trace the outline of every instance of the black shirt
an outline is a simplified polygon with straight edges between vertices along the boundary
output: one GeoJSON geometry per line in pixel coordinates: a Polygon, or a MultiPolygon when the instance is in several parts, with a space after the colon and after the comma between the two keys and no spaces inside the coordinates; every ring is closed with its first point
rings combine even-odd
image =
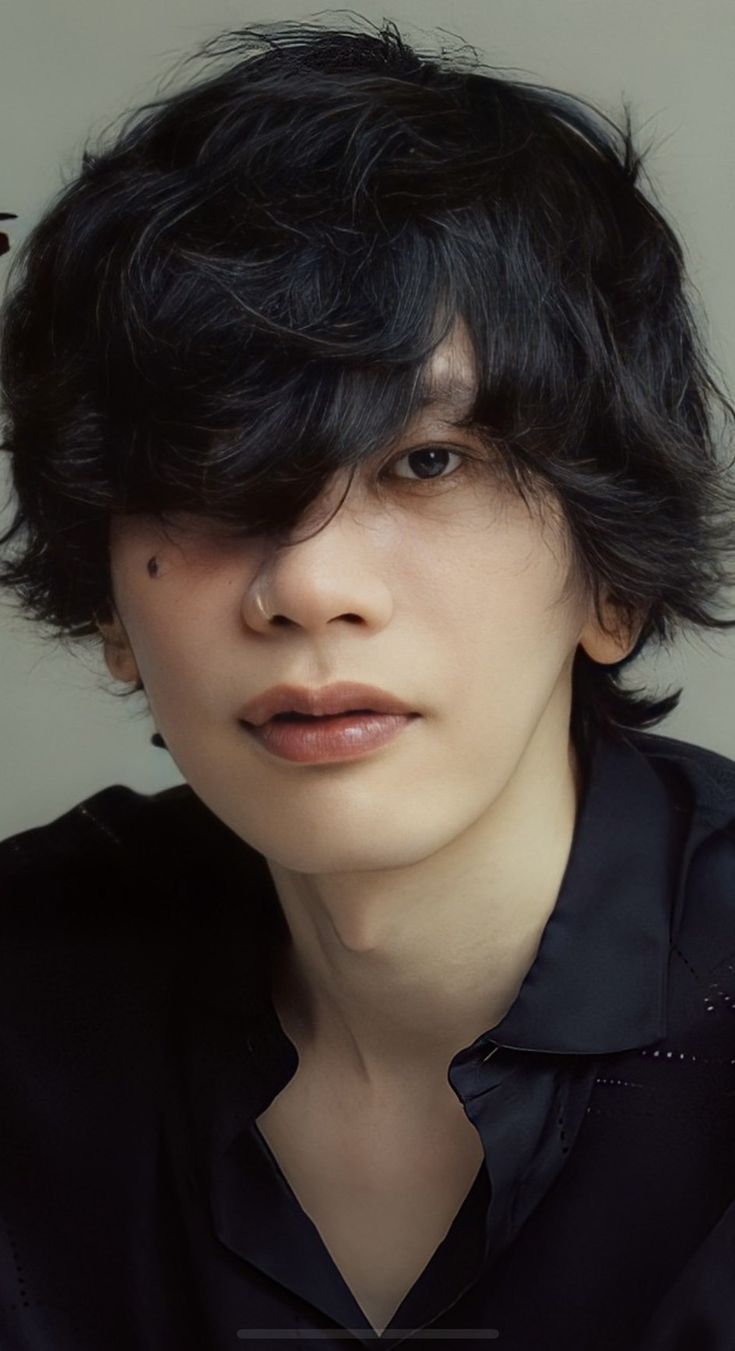
{"type": "Polygon", "coordinates": [[[272,955],[289,932],[265,859],[219,820],[185,783],[149,796],[117,784],[96,793],[53,821],[0,841],[0,1348],[4,1351],[231,1351],[309,1339],[310,1346],[427,1340],[454,1346],[485,1339],[508,1351],[728,1351],[735,1349],[735,762],[698,746],[643,732],[598,736],[586,773],[569,863],[534,961],[506,1017],[452,1057],[448,1079],[482,1139],[486,1159],[443,1241],[378,1339],[254,1122],[297,1070],[297,1056],[268,995],[272,955]]]}

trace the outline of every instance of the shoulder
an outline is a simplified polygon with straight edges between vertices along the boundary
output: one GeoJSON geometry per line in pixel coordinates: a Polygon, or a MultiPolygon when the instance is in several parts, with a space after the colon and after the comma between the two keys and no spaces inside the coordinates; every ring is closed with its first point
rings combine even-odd
{"type": "Polygon", "coordinates": [[[78,905],[87,897],[104,898],[108,908],[122,892],[128,907],[145,895],[147,904],[189,878],[198,867],[204,871],[229,851],[250,851],[210,810],[187,783],[183,783],[150,795],[120,784],[110,785],[79,801],[48,822],[36,825],[0,840],[0,923],[7,917],[9,900],[14,896],[32,894],[35,908],[48,910],[55,896],[75,897],[78,905]]]}
{"type": "Polygon", "coordinates": [[[682,1036],[684,1028],[701,1029],[702,1041],[695,1039],[694,1051],[714,1056],[713,1046],[720,1044],[728,1066],[732,1066],[733,1046],[732,1009],[735,1005],[735,762],[730,758],[694,744],[658,736],[636,734],[636,744],[658,770],[685,787],[686,824],[680,838],[677,869],[672,890],[670,1018],[672,1030],[682,1036]]]}
{"type": "Polygon", "coordinates": [[[243,911],[241,963],[258,947],[248,925],[246,885],[254,852],[213,814],[186,783],[149,795],[115,783],[83,799],[50,821],[0,840],[0,1081],[6,1086],[33,1065],[37,1074],[53,1082],[58,1066],[68,1083],[78,1074],[85,1084],[118,1075],[121,1062],[147,1082],[155,1086],[155,1065],[171,1010],[192,989],[199,970],[219,972],[217,957],[220,929],[227,938],[234,917],[243,911]]]}
{"type": "Polygon", "coordinates": [[[30,827],[0,841],[0,966],[5,968],[27,944],[48,949],[58,942],[113,941],[122,928],[132,926],[134,913],[146,915],[146,928],[155,923],[154,911],[170,904],[171,861],[178,857],[170,845],[180,795],[178,789],[148,796],[118,783],[94,793],[47,822],[30,827]]]}
{"type": "Polygon", "coordinates": [[[228,849],[247,848],[207,808],[186,783],[149,795],[115,783],[83,799],[50,821],[30,827],[0,841],[0,985],[19,987],[56,967],[56,983],[84,974],[95,984],[94,971],[128,968],[131,975],[162,963],[161,973],[173,967],[195,933],[206,932],[216,866],[227,866],[228,849]]]}
{"type": "Polygon", "coordinates": [[[43,872],[60,873],[69,868],[83,869],[93,858],[97,865],[106,857],[114,864],[127,863],[143,850],[149,850],[155,839],[164,844],[161,831],[170,832],[182,810],[186,812],[191,789],[185,784],[154,794],[144,794],[119,783],[100,790],[70,807],[50,821],[29,827],[0,841],[0,877],[5,881],[43,872]]]}
{"type": "Polygon", "coordinates": [[[710,822],[713,830],[720,830],[730,835],[735,845],[735,760],[715,751],[696,744],[640,730],[633,731],[627,730],[625,737],[646,759],[678,796],[684,799],[691,813],[710,822]]]}
{"type": "Polygon", "coordinates": [[[161,961],[168,967],[189,945],[195,947],[246,905],[248,892],[261,892],[268,875],[266,861],[213,813],[186,782],[150,795],[117,783],[104,788],[69,807],[57,817],[0,840],[0,981],[19,955],[27,974],[31,951],[48,954],[49,962],[61,944],[72,965],[86,953],[91,967],[96,951],[109,953],[109,960],[161,961]]]}
{"type": "Polygon", "coordinates": [[[180,856],[173,846],[183,796],[179,787],[149,796],[117,783],[88,796],[50,821],[33,826],[0,841],[0,1003],[8,1017],[21,1017],[21,1010],[44,1009],[47,1017],[79,1003],[80,1017],[85,998],[111,980],[118,986],[123,978],[133,987],[160,957],[173,912],[179,904],[178,871],[172,865],[180,856]]]}

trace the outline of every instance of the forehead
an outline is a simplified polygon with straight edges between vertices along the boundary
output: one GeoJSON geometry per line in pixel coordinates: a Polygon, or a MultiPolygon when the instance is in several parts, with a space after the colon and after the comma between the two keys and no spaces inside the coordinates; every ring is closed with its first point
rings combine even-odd
{"type": "Polygon", "coordinates": [[[462,321],[457,321],[454,327],[433,353],[422,374],[419,404],[422,411],[443,420],[457,419],[466,415],[473,403],[477,385],[477,369],[475,356],[467,329],[462,321]]]}
{"type": "MultiPolygon", "coordinates": [[[[440,426],[450,426],[469,412],[475,397],[477,385],[477,370],[476,359],[469,333],[463,320],[459,319],[434,351],[421,372],[418,390],[418,407],[417,418],[425,419],[440,426]]],[[[131,534],[138,519],[146,522],[159,520],[156,514],[138,513],[134,516],[120,513],[112,515],[110,523],[110,540],[113,545],[122,536],[131,534]]]]}

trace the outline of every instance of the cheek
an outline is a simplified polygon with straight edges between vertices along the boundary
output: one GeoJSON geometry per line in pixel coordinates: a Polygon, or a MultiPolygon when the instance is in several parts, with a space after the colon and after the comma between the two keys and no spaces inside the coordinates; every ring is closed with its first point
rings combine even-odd
{"type": "Polygon", "coordinates": [[[452,636],[452,665],[457,688],[465,690],[468,698],[483,701],[489,688],[495,690],[499,704],[535,701],[551,691],[574,652],[583,620],[575,601],[562,602],[566,574],[546,551],[527,547],[510,553],[503,549],[486,551],[465,573],[456,608],[445,617],[452,636]]]}
{"type": "Polygon", "coordinates": [[[145,542],[142,547],[129,539],[111,551],[111,571],[114,602],[147,688],[159,660],[167,651],[175,649],[177,628],[186,629],[186,623],[168,582],[167,573],[172,562],[159,550],[145,542]]]}
{"type": "MultiPolygon", "coordinates": [[[[224,605],[231,598],[233,551],[237,546],[216,545],[209,537],[178,539],[175,532],[170,540],[144,519],[130,526],[111,550],[114,590],[120,612],[129,613],[131,628],[150,637],[152,631],[164,638],[175,638],[177,626],[187,635],[205,628],[218,611],[216,597],[221,596],[224,605]]],[[[240,577],[249,564],[243,558],[240,544],[237,565],[240,577]]]]}
{"type": "Polygon", "coordinates": [[[561,604],[567,571],[552,554],[535,540],[529,541],[522,533],[519,538],[509,537],[495,541],[475,558],[471,566],[462,568],[461,602],[465,612],[470,605],[491,623],[497,624],[499,636],[507,635],[512,641],[543,641],[572,621],[569,605],[561,604]]]}

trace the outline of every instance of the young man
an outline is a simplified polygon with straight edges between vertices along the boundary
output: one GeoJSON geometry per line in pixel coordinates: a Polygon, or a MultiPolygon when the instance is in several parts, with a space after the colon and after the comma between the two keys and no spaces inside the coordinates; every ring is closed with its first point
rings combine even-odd
{"type": "Polygon", "coordinates": [[[629,124],[620,146],[601,116],[568,96],[416,56],[388,23],[377,36],[283,24],[237,33],[239,61],[141,111],[59,196],[22,249],[23,274],[6,303],[2,367],[13,478],[26,548],[4,564],[3,581],[62,638],[102,637],[109,674],[141,693],[185,783],[149,796],[117,784],[1,844],[3,1149],[0,1153],[2,1344],[21,1351],[198,1351],[292,1340],[496,1340],[504,1350],[726,1351],[735,1318],[735,762],[647,731],[677,704],[626,689],[620,673],[652,636],[666,641],[681,623],[728,628],[715,611],[735,539],[733,486],[716,456],[709,400],[733,411],[710,377],[685,295],[679,242],[638,186],[629,124]]]}

